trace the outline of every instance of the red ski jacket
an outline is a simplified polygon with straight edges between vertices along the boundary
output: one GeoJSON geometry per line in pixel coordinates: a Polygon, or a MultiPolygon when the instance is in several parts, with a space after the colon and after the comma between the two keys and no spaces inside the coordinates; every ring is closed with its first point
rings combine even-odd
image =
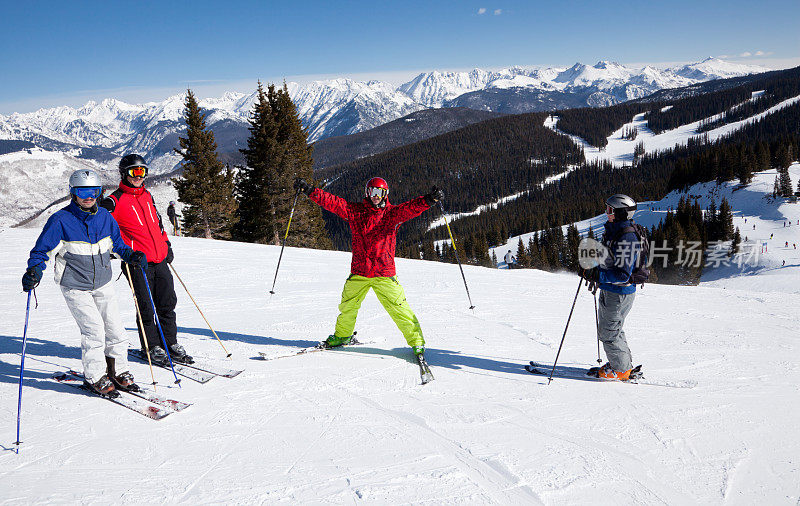
{"type": "Polygon", "coordinates": [[[319,189],[314,189],[308,197],[323,208],[336,214],[348,222],[351,230],[352,240],[352,251],[351,274],[367,277],[391,277],[396,275],[394,259],[396,243],[396,230],[400,224],[419,215],[430,207],[422,196],[398,205],[392,205],[386,199],[386,206],[377,209],[367,198],[360,202],[348,202],[341,198],[319,189]]]}
{"type": "Polygon", "coordinates": [[[151,194],[143,187],[135,188],[120,182],[119,188],[101,202],[101,206],[107,209],[117,221],[124,242],[134,250],[142,251],[146,255],[148,262],[160,263],[166,258],[168,251],[168,237],[163,227],[160,215],[156,209],[151,194]]]}

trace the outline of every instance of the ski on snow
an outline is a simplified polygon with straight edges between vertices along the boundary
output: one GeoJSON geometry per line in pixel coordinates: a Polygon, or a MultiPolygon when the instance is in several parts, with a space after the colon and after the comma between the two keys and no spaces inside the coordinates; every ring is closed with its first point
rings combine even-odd
{"type": "MultiPolygon", "coordinates": [[[[138,391],[130,391],[117,389],[118,392],[124,392],[143,399],[154,404],[160,405],[173,411],[182,411],[193,404],[168,398],[154,391],[153,389],[137,384],[140,390],[138,391]]],[[[70,370],[66,373],[82,381],[84,380],[84,376],[76,371],[70,370]]]]}
{"type": "Polygon", "coordinates": [[[262,359],[267,360],[272,360],[291,357],[328,350],[335,350],[346,347],[362,345],[370,343],[358,341],[356,338],[353,338],[350,343],[334,347],[329,347],[325,345],[325,341],[323,341],[314,346],[300,349],[300,350],[287,354],[279,355],[270,355],[266,352],[258,352],[262,359]]]}
{"type": "Polygon", "coordinates": [[[116,396],[100,394],[85,385],[82,377],[67,373],[57,373],[53,377],[57,382],[79,389],[88,394],[102,398],[127,408],[151,419],[155,420],[159,420],[174,412],[170,409],[150,404],[131,396],[125,395],[130,392],[115,391],[116,396]]]}
{"type": "MultiPolygon", "coordinates": [[[[612,382],[628,384],[637,384],[675,388],[692,388],[696,386],[696,382],[688,380],[672,381],[661,381],[647,380],[643,376],[625,381],[599,378],[588,374],[590,368],[586,368],[565,366],[556,366],[553,377],[594,382],[612,382]]],[[[530,373],[549,377],[553,366],[532,361],[527,365],[523,367],[530,373]]]]}
{"type": "MultiPolygon", "coordinates": [[[[207,364],[203,362],[197,362],[194,364],[173,363],[176,374],[200,383],[205,383],[217,376],[232,378],[240,374],[242,370],[220,368],[212,364],[207,364]]],[[[129,357],[147,363],[147,357],[140,349],[129,349],[129,357]]],[[[169,364],[164,365],[153,363],[154,365],[171,371],[169,364]]]]}

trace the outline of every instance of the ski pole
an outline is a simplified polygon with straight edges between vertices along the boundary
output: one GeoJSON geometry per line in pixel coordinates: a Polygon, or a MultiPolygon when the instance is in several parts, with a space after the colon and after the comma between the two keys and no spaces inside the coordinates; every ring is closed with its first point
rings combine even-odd
{"type": "Polygon", "coordinates": [[[134,288],[132,283],[132,279],[129,267],[126,262],[122,262],[122,263],[126,270],[127,274],[127,278],[132,294],[135,305],[137,316],[137,322],[138,322],[142,337],[142,341],[144,342],[145,352],[147,356],[148,364],[151,372],[152,384],[154,386],[154,390],[157,390],[151,359],[149,349],[149,345],[144,327],[140,309],[134,288]]]}
{"type": "Polygon", "coordinates": [[[28,292],[23,338],[20,368],[18,403],[17,428],[17,438],[15,443],[16,447],[16,454],[19,454],[19,445],[21,444],[20,437],[21,404],[24,369],[24,362],[26,350],[28,321],[29,321],[30,303],[32,290],[28,292]]]}
{"type": "Polygon", "coordinates": [[[460,269],[462,278],[464,282],[465,287],[470,305],[469,309],[474,310],[475,307],[471,300],[471,297],[468,288],[464,272],[457,251],[456,243],[451,230],[448,223],[442,202],[439,200],[439,206],[441,210],[442,214],[442,218],[444,219],[453,246],[453,250],[460,269]]]}
{"type": "Polygon", "coordinates": [[[548,386],[552,380],[553,376],[560,353],[564,342],[567,331],[574,309],[581,286],[583,282],[583,277],[579,278],[578,288],[576,292],[565,328],[558,350],[553,366],[551,373],[548,379],[548,386]]]}
{"type": "Polygon", "coordinates": [[[281,261],[283,252],[285,247],[286,240],[288,236],[290,226],[292,221],[293,215],[297,201],[301,191],[298,189],[295,196],[293,204],[291,209],[287,226],[286,232],[283,239],[280,253],[273,282],[272,288],[269,293],[273,296],[275,294],[274,290],[281,261]]]}
{"type": "Polygon", "coordinates": [[[227,355],[227,358],[230,358],[232,354],[227,351],[217,334],[211,326],[196,302],[188,290],[185,284],[180,277],[172,264],[169,265],[175,275],[198,310],[215,337],[218,341],[227,355]]]}
{"type": "Polygon", "coordinates": [[[146,275],[146,268],[141,265],[141,269],[153,311],[154,316],[160,335],[163,344],[175,379],[175,383],[179,385],[181,380],[177,378],[170,352],[169,351],[160,322],[149,285],[146,275]]]}
{"type": "Polygon", "coordinates": [[[598,354],[597,363],[601,365],[602,361],[600,351],[599,325],[599,320],[597,304],[597,297],[596,292],[593,292],[594,298],[595,313],[596,317],[597,341],[597,350],[598,354]]]}

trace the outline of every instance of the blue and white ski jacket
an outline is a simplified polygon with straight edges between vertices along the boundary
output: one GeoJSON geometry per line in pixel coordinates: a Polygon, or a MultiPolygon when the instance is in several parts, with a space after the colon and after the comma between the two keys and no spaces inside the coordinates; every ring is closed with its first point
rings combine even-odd
{"type": "Polygon", "coordinates": [[[73,201],[66,207],[58,211],[49,218],[34,246],[30,253],[28,267],[40,266],[43,271],[47,262],[54,260],[55,282],[65,288],[83,290],[93,290],[101,287],[110,282],[112,275],[110,256],[112,252],[127,261],[133,251],[122,240],[118,225],[109,212],[99,206],[95,212],[84,211],[73,201]]]}
{"type": "Polygon", "coordinates": [[[606,222],[603,244],[608,247],[611,255],[606,258],[605,264],[599,266],[599,288],[605,290],[619,294],[630,294],[636,292],[636,285],[630,283],[630,278],[635,267],[641,250],[641,244],[637,235],[633,232],[624,233],[614,242],[614,238],[624,229],[631,226],[631,220],[619,222],[606,222]]]}

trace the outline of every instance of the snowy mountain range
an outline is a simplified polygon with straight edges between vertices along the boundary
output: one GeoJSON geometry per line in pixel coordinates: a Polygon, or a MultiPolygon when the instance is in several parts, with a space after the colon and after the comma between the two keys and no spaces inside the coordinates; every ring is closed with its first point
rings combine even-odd
{"type": "MultiPolygon", "coordinates": [[[[600,106],[643,97],[661,89],[685,86],[703,81],[762,72],[767,69],[756,66],[730,63],[714,58],[708,58],[702,62],[665,69],[651,67],[631,68],[613,62],[601,61],[592,66],[577,63],[569,68],[533,68],[513,67],[498,71],[474,70],[467,72],[434,72],[423,73],[398,87],[379,81],[360,82],[342,78],[300,85],[290,82],[289,89],[312,141],[327,137],[354,133],[370,129],[421,109],[452,106],[460,96],[480,91],[514,89],[549,93],[577,93],[590,97],[581,105],[600,106]]],[[[116,153],[132,150],[150,154],[164,136],[179,130],[184,96],[175,95],[161,102],[130,104],[114,99],[88,103],[77,109],[64,106],[23,114],[0,115],[0,139],[28,140],[34,142],[45,139],[78,147],[106,148],[116,153]]],[[[245,124],[256,96],[230,92],[220,97],[201,100],[201,105],[209,112],[208,125],[226,121],[245,124]]]]}
{"type": "MultiPolygon", "coordinates": [[[[684,86],[708,80],[764,72],[762,67],[733,64],[712,57],[701,62],[667,69],[632,68],[604,60],[592,66],[578,63],[569,68],[533,68],[513,67],[499,71],[437,72],[424,73],[397,87],[382,81],[361,82],[343,78],[300,85],[290,82],[287,86],[312,141],[365,131],[424,109],[463,106],[471,109],[507,113],[585,106],[602,106],[645,96],[661,89],[684,86]]],[[[167,174],[176,167],[179,157],[172,151],[182,130],[183,95],[174,95],[161,102],[130,104],[111,98],[75,108],[64,106],[22,114],[0,115],[0,197],[4,206],[14,201],[15,188],[34,188],[35,198],[29,192],[8,220],[12,223],[47,205],[62,194],[61,173],[92,166],[111,178],[116,177],[115,162],[125,152],[139,152],[149,160],[153,174],[167,174]]],[[[247,122],[256,95],[228,92],[217,98],[200,99],[200,105],[208,112],[207,123],[215,132],[222,158],[238,153],[248,137],[247,122]]]]}

